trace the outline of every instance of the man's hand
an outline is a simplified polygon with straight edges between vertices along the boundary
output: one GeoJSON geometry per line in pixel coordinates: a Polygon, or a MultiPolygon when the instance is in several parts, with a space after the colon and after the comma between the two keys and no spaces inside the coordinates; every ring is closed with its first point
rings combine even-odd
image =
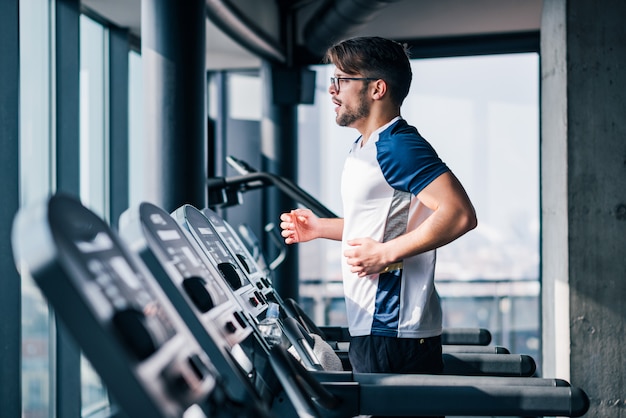
{"type": "Polygon", "coordinates": [[[346,242],[351,247],[343,252],[347,262],[351,267],[351,272],[355,273],[360,277],[364,277],[368,275],[376,274],[384,270],[393,260],[389,260],[387,257],[385,244],[381,243],[370,238],[357,238],[346,242]]]}
{"type": "Polygon", "coordinates": [[[282,229],[281,234],[284,239],[286,244],[291,244],[295,243],[306,242],[319,237],[318,232],[318,222],[319,218],[309,209],[295,209],[288,213],[281,214],[280,219],[281,220],[280,227],[282,229]]]}

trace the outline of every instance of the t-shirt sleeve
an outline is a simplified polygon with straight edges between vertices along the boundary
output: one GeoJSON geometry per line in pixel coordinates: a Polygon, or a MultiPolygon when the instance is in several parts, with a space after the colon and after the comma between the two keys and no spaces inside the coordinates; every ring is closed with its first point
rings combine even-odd
{"type": "Polygon", "coordinates": [[[392,137],[385,135],[380,137],[376,144],[378,161],[386,181],[395,189],[408,192],[416,195],[435,179],[442,174],[449,171],[448,167],[438,156],[436,152],[430,144],[416,132],[415,134],[399,134],[392,137]]]}

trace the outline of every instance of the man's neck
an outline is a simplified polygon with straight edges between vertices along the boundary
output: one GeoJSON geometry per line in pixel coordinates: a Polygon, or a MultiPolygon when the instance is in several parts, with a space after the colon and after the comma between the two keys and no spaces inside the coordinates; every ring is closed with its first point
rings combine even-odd
{"type": "Polygon", "coordinates": [[[373,132],[374,132],[383,126],[387,124],[396,117],[400,116],[399,112],[397,113],[390,113],[385,115],[381,115],[377,117],[370,116],[365,120],[363,125],[355,128],[360,132],[362,137],[361,142],[361,146],[364,146],[368,141],[373,132]]]}

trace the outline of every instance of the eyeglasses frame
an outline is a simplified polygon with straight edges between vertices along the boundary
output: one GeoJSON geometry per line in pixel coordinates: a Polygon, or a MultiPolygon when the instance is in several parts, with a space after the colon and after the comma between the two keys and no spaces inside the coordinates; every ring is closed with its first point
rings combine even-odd
{"type": "Polygon", "coordinates": [[[336,92],[339,93],[340,91],[340,80],[350,80],[359,81],[357,80],[366,81],[374,81],[379,79],[380,78],[364,77],[330,77],[330,81],[332,86],[334,87],[336,92]]]}

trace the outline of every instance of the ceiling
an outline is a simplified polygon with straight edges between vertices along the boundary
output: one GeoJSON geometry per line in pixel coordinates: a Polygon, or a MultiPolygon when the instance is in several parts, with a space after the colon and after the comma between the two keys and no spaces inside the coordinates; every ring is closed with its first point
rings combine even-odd
{"type": "MultiPolygon", "coordinates": [[[[295,48],[313,45],[315,35],[324,43],[336,36],[342,37],[365,35],[376,35],[404,41],[408,40],[415,41],[481,35],[501,35],[539,31],[543,0],[309,0],[207,0],[207,7],[223,6],[252,23],[261,37],[272,41],[281,48],[281,44],[278,40],[278,12],[281,7],[291,10],[295,19],[295,48]],[[361,10],[363,4],[371,6],[371,10],[355,17],[354,10],[361,10]],[[340,16],[342,8],[352,15],[347,17],[340,16]]],[[[214,24],[207,13],[207,69],[238,68],[257,68],[261,61],[249,45],[243,46],[217,27],[225,26],[214,24]]],[[[81,0],[82,7],[93,14],[122,28],[127,28],[134,36],[141,37],[141,0],[81,0]]]]}

